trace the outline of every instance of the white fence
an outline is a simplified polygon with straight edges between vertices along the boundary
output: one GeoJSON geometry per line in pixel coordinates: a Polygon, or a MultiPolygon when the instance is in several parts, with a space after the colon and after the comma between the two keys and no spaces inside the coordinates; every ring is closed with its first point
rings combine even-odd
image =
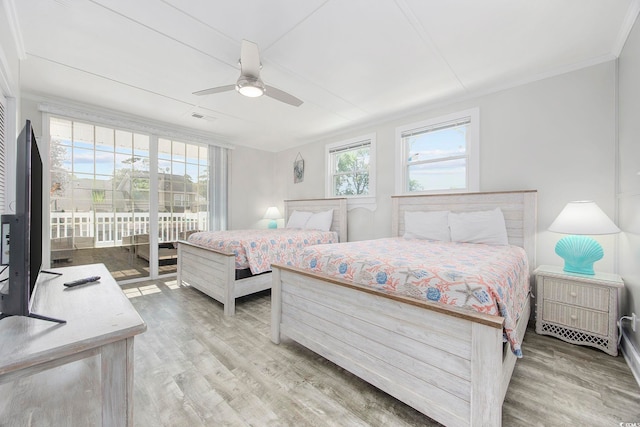
{"type": "MultiPolygon", "coordinates": [[[[105,212],[52,212],[50,220],[50,239],[70,237],[93,239],[93,247],[118,246],[122,245],[124,238],[134,235],[149,234],[149,226],[150,212],[123,213],[105,212]]],[[[208,212],[200,213],[158,213],[159,223],[159,242],[172,242],[177,240],[181,232],[191,230],[208,230],[208,212]]]]}

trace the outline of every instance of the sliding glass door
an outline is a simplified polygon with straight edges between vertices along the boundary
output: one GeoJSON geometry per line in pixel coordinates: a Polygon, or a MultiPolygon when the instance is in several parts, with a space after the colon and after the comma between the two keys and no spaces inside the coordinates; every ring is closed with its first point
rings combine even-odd
{"type": "Polygon", "coordinates": [[[171,261],[177,240],[185,240],[190,232],[208,229],[209,217],[208,182],[209,182],[208,147],[162,138],[158,139],[158,236],[159,248],[158,252],[159,272],[168,271],[167,265],[171,265],[171,261]]]}
{"type": "Polygon", "coordinates": [[[95,263],[104,263],[116,280],[137,279],[176,271],[177,253],[177,240],[186,238],[190,231],[209,229],[209,147],[205,145],[171,140],[148,134],[58,117],[49,117],[50,145],[49,150],[51,263],[53,267],[95,263]]]}

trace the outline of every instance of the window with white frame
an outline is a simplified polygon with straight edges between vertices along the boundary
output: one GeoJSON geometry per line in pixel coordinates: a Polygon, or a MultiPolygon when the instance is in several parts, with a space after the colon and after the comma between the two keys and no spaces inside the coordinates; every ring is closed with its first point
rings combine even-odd
{"type": "Polygon", "coordinates": [[[396,128],[398,167],[396,182],[396,190],[399,194],[479,191],[479,110],[476,108],[396,128]]]}
{"type": "Polygon", "coordinates": [[[375,197],[375,134],[370,134],[359,137],[327,145],[326,157],[327,161],[327,196],[332,197],[350,197],[354,198],[375,197]]]}

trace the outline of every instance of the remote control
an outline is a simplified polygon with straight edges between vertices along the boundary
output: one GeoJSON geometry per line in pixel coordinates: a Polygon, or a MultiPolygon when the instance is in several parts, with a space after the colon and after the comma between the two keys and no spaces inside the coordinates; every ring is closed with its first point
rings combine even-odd
{"type": "Polygon", "coordinates": [[[81,279],[80,279],[70,282],[64,283],[64,286],[69,287],[73,287],[81,285],[86,283],[98,281],[100,278],[100,276],[91,276],[93,277],[89,277],[81,279]]]}

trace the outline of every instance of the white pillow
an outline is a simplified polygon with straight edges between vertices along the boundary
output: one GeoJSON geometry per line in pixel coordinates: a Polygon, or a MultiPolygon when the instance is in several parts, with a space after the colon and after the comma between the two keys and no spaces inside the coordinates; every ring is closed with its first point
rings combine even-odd
{"type": "Polygon", "coordinates": [[[441,211],[425,212],[421,211],[415,212],[405,211],[405,232],[403,237],[408,238],[425,239],[442,241],[447,242],[451,241],[448,221],[449,211],[441,211]]]}
{"type": "Polygon", "coordinates": [[[305,228],[306,223],[313,214],[312,212],[300,211],[294,210],[291,215],[287,223],[286,228],[305,228]]]}
{"type": "Polygon", "coordinates": [[[304,228],[311,229],[316,229],[324,231],[330,231],[333,218],[333,209],[330,210],[313,214],[308,220],[304,228]]]}
{"type": "Polygon", "coordinates": [[[499,207],[489,211],[484,211],[453,213],[449,213],[449,223],[452,241],[489,244],[496,245],[508,245],[508,240],[505,222],[503,214],[499,207]]]}

